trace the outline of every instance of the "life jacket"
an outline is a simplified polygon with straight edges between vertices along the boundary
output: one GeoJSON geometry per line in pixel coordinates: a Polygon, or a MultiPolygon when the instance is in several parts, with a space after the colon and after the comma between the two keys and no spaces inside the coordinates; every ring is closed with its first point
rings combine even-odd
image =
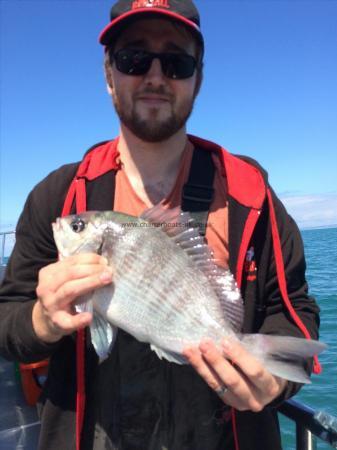
{"type": "MultiPolygon", "coordinates": [[[[281,243],[270,187],[265,181],[259,169],[240,158],[234,156],[218,145],[208,141],[189,135],[189,139],[196,148],[205,150],[210,155],[213,151],[219,155],[227,180],[227,187],[228,195],[250,210],[246,222],[239,251],[235,273],[235,277],[239,288],[242,284],[245,261],[252,235],[260,215],[263,204],[267,198],[271,226],[273,247],[276,265],[276,269],[279,287],[285,306],[295,323],[301,331],[306,339],[311,339],[309,332],[293,307],[287,292],[287,287],[281,243]]],[[[67,192],[61,216],[69,215],[74,205],[77,213],[86,212],[86,182],[94,180],[111,171],[117,171],[119,167],[117,145],[118,147],[118,137],[116,140],[104,142],[93,147],[86,153],[67,192]]],[[[201,159],[192,164],[188,181],[183,190],[183,205],[185,210],[194,209],[194,213],[207,214],[212,200],[213,178],[211,163],[207,162],[212,158],[201,159]]],[[[76,347],[77,381],[76,408],[76,450],[80,450],[81,438],[85,408],[85,331],[80,329],[77,333],[76,347]]],[[[235,412],[232,408],[232,418],[234,439],[238,450],[238,441],[235,423],[235,412]]],[[[315,355],[313,370],[316,374],[321,373],[321,367],[315,355]]]]}

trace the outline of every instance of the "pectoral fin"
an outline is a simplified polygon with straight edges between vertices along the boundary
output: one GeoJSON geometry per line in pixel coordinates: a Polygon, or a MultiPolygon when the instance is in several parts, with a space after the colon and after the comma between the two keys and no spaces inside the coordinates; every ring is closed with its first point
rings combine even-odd
{"type": "Polygon", "coordinates": [[[95,310],[93,320],[90,326],[91,340],[97,354],[99,358],[99,362],[103,362],[109,355],[114,344],[117,336],[118,328],[113,326],[109,323],[101,316],[95,310]]]}
{"type": "Polygon", "coordinates": [[[151,349],[155,352],[160,359],[165,359],[170,362],[175,363],[180,365],[187,364],[188,362],[184,356],[180,354],[168,351],[158,347],[154,345],[150,345],[151,349]]]}

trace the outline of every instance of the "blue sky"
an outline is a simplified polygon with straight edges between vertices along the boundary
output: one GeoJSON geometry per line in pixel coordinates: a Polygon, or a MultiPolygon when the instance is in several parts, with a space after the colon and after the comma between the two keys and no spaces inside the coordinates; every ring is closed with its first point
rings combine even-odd
{"type": "MultiPolygon", "coordinates": [[[[264,0],[196,0],[202,19],[202,27],[206,43],[205,73],[203,86],[188,126],[189,132],[220,143],[232,153],[245,154],[257,159],[268,170],[271,183],[301,227],[337,224],[337,4],[334,0],[264,0]]],[[[104,0],[0,0],[1,14],[1,109],[0,224],[2,228],[15,224],[28,194],[34,185],[51,171],[63,164],[81,159],[82,154],[94,143],[114,137],[118,134],[118,122],[106,90],[102,68],[102,49],[97,40],[99,32],[107,24],[111,2],[104,0]]]]}

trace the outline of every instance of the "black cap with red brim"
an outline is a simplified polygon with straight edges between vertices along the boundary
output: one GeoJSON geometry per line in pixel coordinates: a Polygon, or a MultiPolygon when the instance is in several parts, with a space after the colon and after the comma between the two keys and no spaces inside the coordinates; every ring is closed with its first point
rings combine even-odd
{"type": "Polygon", "coordinates": [[[99,37],[99,42],[103,45],[108,46],[114,41],[118,33],[130,22],[136,19],[144,18],[155,15],[180,22],[188,28],[195,36],[203,46],[203,39],[200,28],[200,21],[199,14],[197,9],[191,0],[118,0],[113,6],[110,13],[110,23],[104,28],[99,37]]]}

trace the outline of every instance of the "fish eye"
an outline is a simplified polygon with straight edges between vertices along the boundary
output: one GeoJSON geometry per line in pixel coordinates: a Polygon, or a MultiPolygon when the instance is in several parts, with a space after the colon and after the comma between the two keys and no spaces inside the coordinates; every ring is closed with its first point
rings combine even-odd
{"type": "Polygon", "coordinates": [[[77,218],[73,220],[73,221],[70,225],[71,229],[76,233],[79,233],[83,231],[85,227],[85,223],[82,219],[78,218],[77,218]]]}

